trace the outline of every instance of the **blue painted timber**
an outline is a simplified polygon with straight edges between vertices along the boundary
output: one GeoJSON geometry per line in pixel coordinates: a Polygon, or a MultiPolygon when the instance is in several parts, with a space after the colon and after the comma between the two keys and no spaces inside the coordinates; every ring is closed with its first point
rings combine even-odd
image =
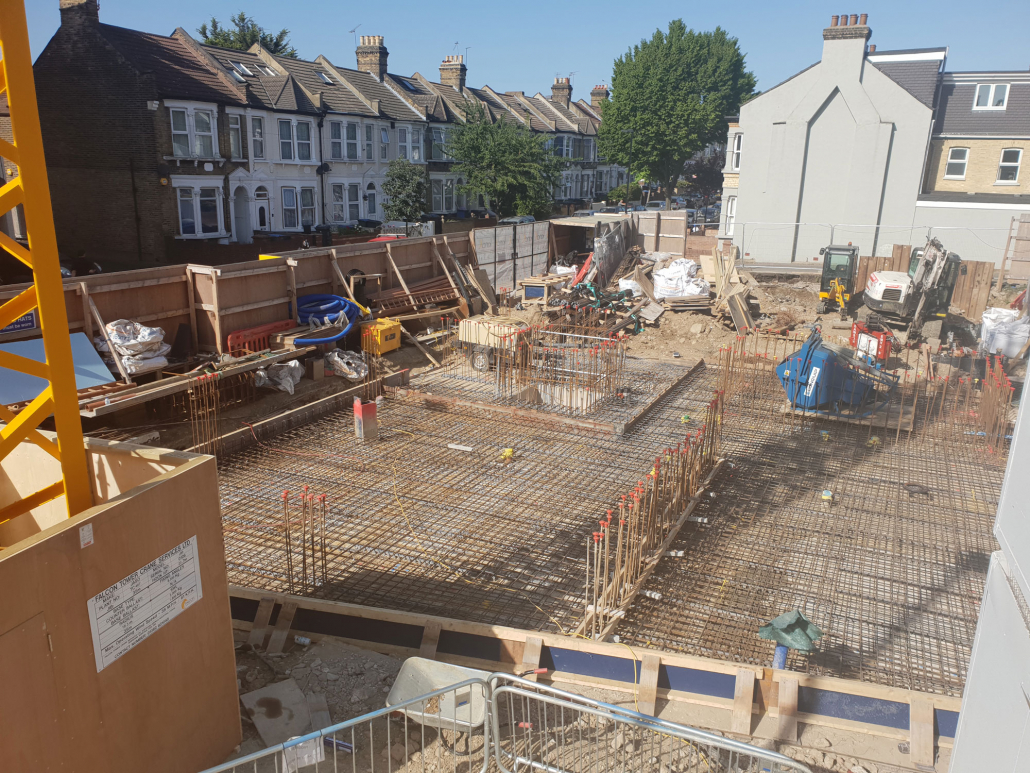
{"type": "Polygon", "coordinates": [[[935,719],[938,735],[945,737],[954,738],[957,728],[959,713],[940,709],[935,709],[935,719]]]}
{"type": "Polygon", "coordinates": [[[815,688],[800,686],[798,692],[798,712],[831,717],[904,730],[909,729],[910,707],[905,703],[843,693],[815,688]]]}

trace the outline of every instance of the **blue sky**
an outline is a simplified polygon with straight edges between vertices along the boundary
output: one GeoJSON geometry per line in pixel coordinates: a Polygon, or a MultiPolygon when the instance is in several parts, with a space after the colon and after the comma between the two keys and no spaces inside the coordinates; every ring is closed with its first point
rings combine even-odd
{"type": "MultiPolygon", "coordinates": [[[[1025,38],[1026,0],[1001,0],[971,4],[955,0],[864,2],[849,10],[837,3],[812,0],[783,4],[764,2],[609,2],[601,0],[573,3],[524,0],[513,3],[469,2],[432,3],[399,1],[358,3],[305,0],[296,3],[268,0],[101,0],[101,20],[107,23],[166,35],[180,25],[191,33],[213,15],[223,21],[242,8],[268,30],[290,29],[292,41],[304,59],[323,53],[339,65],[354,67],[354,37],[347,31],[360,24],[357,34],[384,35],[391,72],[437,77],[439,63],[446,54],[468,53],[469,85],[547,93],[555,75],[573,75],[574,98],[587,98],[594,83],[610,82],[612,60],[677,16],[697,30],[721,26],[737,37],[762,90],[770,87],[820,59],[822,43],[821,31],[833,13],[867,12],[878,49],[950,46],[948,70],[1027,69],[1030,65],[1030,49],[1025,38]]],[[[26,0],[33,55],[37,57],[59,25],[58,0],[26,0]]]]}

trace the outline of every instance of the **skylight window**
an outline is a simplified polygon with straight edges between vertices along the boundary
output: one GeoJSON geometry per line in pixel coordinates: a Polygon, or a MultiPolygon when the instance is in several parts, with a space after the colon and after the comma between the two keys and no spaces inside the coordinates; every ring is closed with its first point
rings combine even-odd
{"type": "Polygon", "coordinates": [[[322,82],[329,85],[333,85],[333,82],[326,73],[320,71],[317,73],[322,82]]]}
{"type": "Polygon", "coordinates": [[[236,70],[230,70],[230,74],[237,82],[242,83],[246,83],[246,81],[236,70]]]}
{"type": "Polygon", "coordinates": [[[253,74],[242,62],[234,61],[230,61],[230,63],[236,72],[237,72],[241,75],[248,76],[252,76],[253,74]]]}
{"type": "Polygon", "coordinates": [[[400,83],[404,86],[403,87],[412,92],[418,92],[418,89],[410,81],[406,80],[400,79],[400,83]]]}
{"type": "Polygon", "coordinates": [[[264,65],[256,65],[259,72],[266,76],[272,77],[276,77],[277,75],[276,71],[269,67],[264,65]]]}

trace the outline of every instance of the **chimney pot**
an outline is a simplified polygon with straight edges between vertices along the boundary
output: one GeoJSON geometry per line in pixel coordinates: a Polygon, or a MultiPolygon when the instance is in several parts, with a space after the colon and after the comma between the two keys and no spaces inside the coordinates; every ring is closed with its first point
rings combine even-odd
{"type": "Polygon", "coordinates": [[[869,53],[875,53],[876,49],[876,45],[875,44],[871,44],[868,49],[869,53]]]}
{"type": "Polygon", "coordinates": [[[832,15],[831,18],[831,27],[837,27],[839,22],[839,16],[837,15],[832,15]]]}
{"type": "Polygon", "coordinates": [[[848,26],[848,16],[847,14],[843,14],[840,18],[840,26],[844,27],[848,26]]]}
{"type": "Polygon", "coordinates": [[[859,18],[859,24],[862,26],[867,26],[868,14],[861,14],[859,18]]]}
{"type": "Polygon", "coordinates": [[[849,26],[857,26],[858,22],[858,15],[853,13],[850,17],[849,26]]]}
{"type": "Polygon", "coordinates": [[[388,51],[383,44],[384,36],[370,36],[359,36],[360,43],[356,52],[357,64],[357,70],[365,72],[369,72],[379,80],[383,81],[387,73],[388,51]]]}

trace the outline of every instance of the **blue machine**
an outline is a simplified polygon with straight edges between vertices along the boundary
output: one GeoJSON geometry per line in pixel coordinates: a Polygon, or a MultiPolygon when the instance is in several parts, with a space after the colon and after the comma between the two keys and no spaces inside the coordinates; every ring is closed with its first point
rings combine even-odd
{"type": "Polygon", "coordinates": [[[816,329],[798,351],[781,361],[775,369],[792,408],[808,412],[857,418],[869,416],[887,403],[898,381],[898,377],[884,372],[856,358],[853,352],[823,341],[820,332],[816,329]]]}

